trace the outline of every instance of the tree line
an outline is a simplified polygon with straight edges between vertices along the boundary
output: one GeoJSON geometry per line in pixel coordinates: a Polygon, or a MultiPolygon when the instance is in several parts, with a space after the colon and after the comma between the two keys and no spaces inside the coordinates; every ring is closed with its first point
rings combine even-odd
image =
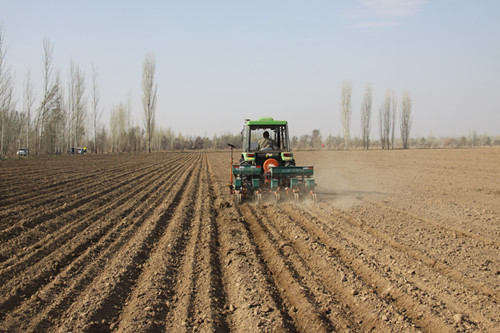
{"type": "Polygon", "coordinates": [[[227,148],[227,142],[240,146],[241,138],[240,134],[222,133],[210,137],[204,136],[186,136],[169,128],[162,128],[156,125],[156,109],[157,89],[155,60],[153,54],[146,54],[143,64],[142,81],[141,80],[143,115],[142,124],[132,118],[130,96],[126,102],[120,102],[110,109],[110,119],[107,125],[102,122],[103,109],[100,103],[99,77],[96,68],[92,66],[89,79],[78,64],[71,62],[66,83],[62,78],[61,71],[53,66],[54,49],[48,39],[43,39],[42,77],[43,81],[40,102],[36,103],[36,97],[30,71],[27,71],[23,84],[21,110],[16,109],[16,99],[14,95],[14,77],[7,60],[3,31],[0,25],[0,158],[7,156],[15,156],[18,148],[27,148],[30,156],[46,156],[73,153],[77,147],[85,147],[87,152],[98,153],[144,152],[194,149],[198,150],[207,149],[218,150],[227,148]]]}
{"type": "MultiPolygon", "coordinates": [[[[36,103],[36,97],[30,71],[25,76],[21,95],[15,98],[13,73],[8,65],[3,32],[0,25],[0,157],[14,156],[19,148],[27,148],[31,156],[57,155],[74,152],[75,147],[86,147],[88,152],[97,153],[143,152],[177,150],[218,150],[227,148],[227,142],[241,147],[241,134],[223,133],[212,136],[186,136],[171,129],[158,127],[155,120],[157,91],[155,58],[147,53],[143,63],[142,88],[143,124],[132,118],[130,96],[126,102],[121,102],[111,108],[108,127],[102,121],[103,109],[100,104],[99,76],[96,68],[92,66],[89,80],[79,65],[71,61],[66,82],[62,80],[61,71],[53,66],[53,47],[47,39],[43,39],[42,88],[40,101],[36,103]],[[21,111],[16,109],[16,98],[21,100],[21,111]]],[[[409,90],[404,92],[399,107],[395,92],[388,89],[385,98],[379,107],[379,140],[374,140],[371,136],[373,93],[371,85],[366,86],[361,106],[361,137],[351,138],[350,129],[352,88],[350,81],[344,81],[341,90],[340,116],[343,130],[341,135],[322,137],[320,130],[313,130],[312,135],[292,136],[291,147],[295,149],[368,149],[374,146],[382,149],[418,147],[426,148],[441,147],[461,147],[483,145],[500,145],[498,138],[479,136],[474,132],[469,137],[453,138],[410,138],[412,106],[409,90]],[[396,125],[399,119],[400,138],[396,139],[396,125]]]]}
{"type": "MultiPolygon", "coordinates": [[[[379,129],[380,145],[382,149],[395,149],[396,125],[398,118],[398,103],[396,93],[388,89],[384,100],[379,107],[379,129]]],[[[352,145],[350,134],[350,122],[352,111],[351,102],[352,86],[350,81],[344,81],[341,90],[340,116],[342,125],[343,135],[343,143],[344,149],[348,149],[352,145]]],[[[371,131],[373,96],[373,91],[371,85],[367,84],[362,101],[360,113],[361,117],[361,134],[362,148],[369,149],[371,142],[371,131]]],[[[412,103],[409,91],[405,91],[402,96],[401,105],[399,116],[400,142],[403,149],[408,149],[410,146],[410,134],[412,114],[412,103]]]]}

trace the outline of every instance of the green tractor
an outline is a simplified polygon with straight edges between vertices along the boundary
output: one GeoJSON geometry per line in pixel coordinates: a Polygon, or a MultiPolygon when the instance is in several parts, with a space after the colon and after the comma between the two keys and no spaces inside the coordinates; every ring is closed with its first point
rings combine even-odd
{"type": "Polygon", "coordinates": [[[296,166],[290,147],[287,121],[278,120],[268,117],[262,117],[257,120],[246,120],[242,133],[242,149],[241,158],[238,164],[233,163],[233,150],[236,146],[231,145],[231,176],[229,187],[237,203],[247,200],[252,199],[261,204],[263,195],[272,194],[276,202],[280,201],[284,195],[298,201],[305,195],[311,195],[312,200],[316,202],[315,183],[313,176],[314,166],[296,166]]]}

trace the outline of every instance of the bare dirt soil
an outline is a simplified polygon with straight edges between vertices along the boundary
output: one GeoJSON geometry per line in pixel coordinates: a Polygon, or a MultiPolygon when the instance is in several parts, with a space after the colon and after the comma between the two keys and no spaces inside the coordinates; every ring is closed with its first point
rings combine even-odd
{"type": "Polygon", "coordinates": [[[227,187],[229,176],[229,153],[174,153],[106,155],[0,161],[0,332],[226,332],[449,332],[500,331],[500,149],[486,149],[444,150],[296,152],[297,164],[314,164],[319,202],[314,205],[308,197],[298,204],[291,202],[235,205],[227,187]]]}

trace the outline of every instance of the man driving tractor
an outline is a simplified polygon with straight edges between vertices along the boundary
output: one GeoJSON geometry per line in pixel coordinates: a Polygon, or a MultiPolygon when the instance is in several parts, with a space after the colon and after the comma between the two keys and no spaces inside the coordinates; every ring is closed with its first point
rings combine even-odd
{"type": "Polygon", "coordinates": [[[257,149],[260,150],[270,150],[275,149],[277,148],[276,144],[274,140],[269,138],[269,132],[267,131],[266,130],[263,134],[263,138],[262,138],[259,140],[257,149]]]}

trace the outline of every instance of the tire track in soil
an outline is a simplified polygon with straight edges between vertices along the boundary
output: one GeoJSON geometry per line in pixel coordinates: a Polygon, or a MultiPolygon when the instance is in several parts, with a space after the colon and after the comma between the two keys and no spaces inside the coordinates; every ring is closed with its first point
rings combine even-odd
{"type": "MultiPolygon", "coordinates": [[[[134,199],[128,197],[124,200],[119,200],[117,203],[124,206],[116,207],[116,203],[112,203],[113,213],[116,218],[107,218],[104,225],[101,223],[94,227],[94,235],[90,234],[90,238],[83,238],[80,248],[84,248],[92,244],[96,243],[79,258],[79,253],[70,252],[66,257],[69,258],[67,263],[61,263],[58,265],[65,268],[62,275],[58,275],[54,280],[56,285],[66,285],[66,281],[72,279],[74,274],[79,273],[80,269],[94,273],[92,268],[86,270],[85,261],[92,263],[92,256],[98,256],[100,250],[107,250],[107,247],[114,248],[116,243],[123,243],[126,241],[118,236],[121,232],[131,234],[153,210],[155,202],[161,202],[164,195],[160,188],[168,189],[172,187],[168,181],[168,176],[158,187],[154,182],[155,178],[151,178],[150,188],[144,188],[139,196],[134,199]],[[134,224],[123,226],[124,223],[118,224],[114,220],[122,221],[122,217],[132,219],[138,218],[138,222],[134,224]],[[72,257],[76,257],[76,264],[71,263],[72,257]],[[154,189],[156,192],[151,197],[151,191],[154,189]],[[144,201],[137,206],[134,203],[144,201]],[[98,241],[103,237],[105,241],[98,241]],[[112,228],[108,234],[105,233],[112,228]],[[117,241],[113,243],[116,236],[117,241]],[[149,200],[142,200],[147,198],[149,200]]],[[[100,259],[103,263],[107,262],[113,252],[108,251],[104,251],[105,255],[101,255],[100,259]]],[[[43,299],[37,294],[33,297],[38,303],[43,299]]],[[[86,276],[81,279],[87,283],[90,278],[86,276]]],[[[49,264],[42,264],[41,267],[53,267],[49,264]]],[[[78,286],[82,282],[72,283],[72,286],[78,286]]],[[[50,290],[53,283],[50,281],[48,289],[50,290]]],[[[74,291],[68,293],[79,293],[74,291]]],[[[166,169],[166,174],[170,169],[166,169]]],[[[35,288],[37,284],[32,284],[35,288]]],[[[54,276],[55,275],[51,275],[51,280],[54,276]]],[[[53,252],[57,254],[58,250],[53,252]]],[[[42,303],[47,302],[44,299],[42,303]]],[[[42,284],[45,282],[38,281],[42,284]]],[[[23,308],[19,310],[22,312],[23,308]]]]}
{"type": "MultiPolygon", "coordinates": [[[[111,259],[106,266],[83,293],[83,297],[79,298],[66,312],[60,326],[70,331],[107,331],[116,329],[116,325],[124,307],[130,304],[128,298],[133,291],[142,272],[150,266],[151,256],[167,228],[171,228],[171,218],[182,207],[187,195],[186,187],[191,187],[194,179],[192,176],[200,159],[200,154],[195,154],[196,158],[183,164],[182,175],[175,185],[177,189],[174,197],[168,201],[168,205],[163,204],[156,208],[152,214],[144,221],[141,227],[111,259]]],[[[155,289],[154,294],[162,289],[155,289]]],[[[157,269],[162,269],[161,265],[157,269]]],[[[162,284],[167,283],[163,280],[162,284]]]]}
{"type": "MultiPolygon", "coordinates": [[[[379,272],[363,261],[362,256],[364,245],[357,246],[354,241],[357,232],[353,229],[345,230],[339,229],[346,220],[342,218],[324,220],[316,213],[307,212],[297,207],[282,206],[286,215],[313,237],[318,240],[326,247],[334,250],[335,254],[345,265],[347,270],[346,275],[352,277],[351,282],[348,278],[345,288],[356,290],[355,294],[363,296],[367,306],[378,311],[384,309],[383,313],[379,313],[380,317],[384,316],[388,319],[397,319],[397,322],[387,320],[386,325],[403,325],[403,330],[420,328],[426,331],[452,332],[452,328],[448,326],[427,307],[419,302],[415,301],[395,284],[379,272]],[[368,296],[374,297],[364,298],[368,296]]],[[[390,326],[382,330],[389,330],[390,326]]]]}

